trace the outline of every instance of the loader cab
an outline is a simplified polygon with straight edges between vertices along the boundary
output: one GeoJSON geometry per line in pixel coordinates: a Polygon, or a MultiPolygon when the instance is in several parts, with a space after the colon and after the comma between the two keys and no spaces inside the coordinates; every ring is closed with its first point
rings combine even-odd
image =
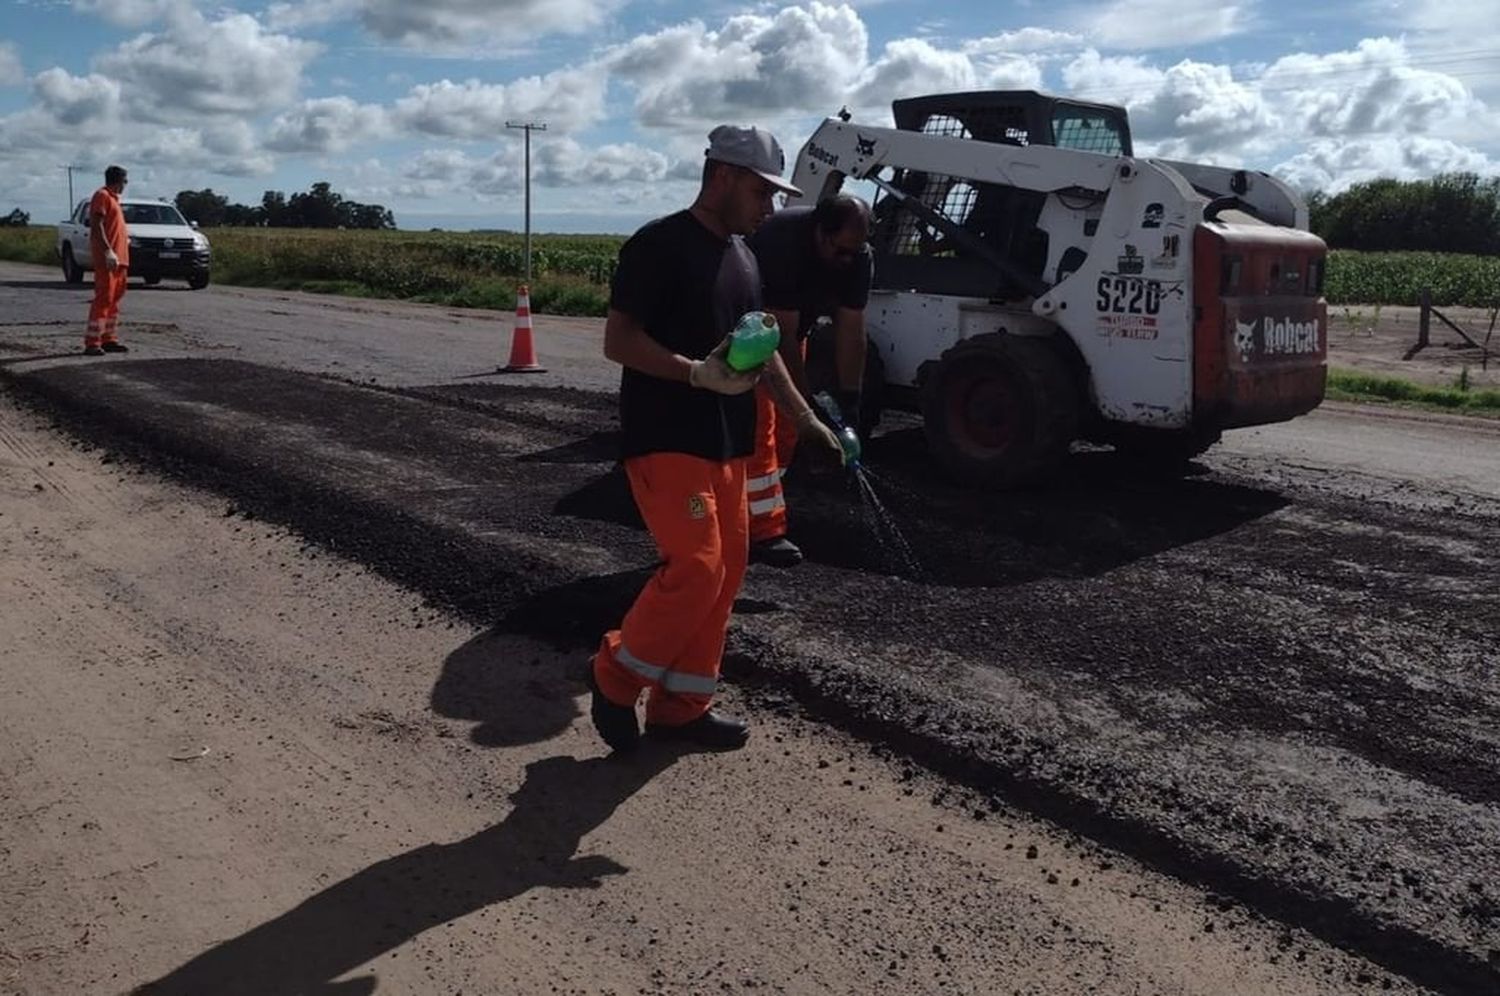
{"type": "Polygon", "coordinates": [[[984,91],[931,95],[894,101],[892,107],[897,129],[1016,145],[1045,145],[1111,155],[1133,156],[1133,151],[1125,109],[1119,106],[1057,97],[1031,90],[1017,91],[984,91]]]}
{"type": "MultiPolygon", "coordinates": [[[[1069,99],[1028,91],[984,91],[932,95],[894,101],[893,114],[897,129],[933,135],[1020,146],[1047,145],[1107,155],[1134,155],[1126,112],[1119,106],[1069,99]]],[[[1011,300],[1027,296],[1022,282],[1006,277],[966,248],[941,237],[891,197],[876,198],[871,242],[875,255],[874,287],[892,290],[921,289],[929,293],[1011,300]]],[[[1037,226],[1046,194],[896,167],[887,178],[898,190],[937,210],[1005,258],[1025,275],[1041,278],[1048,259],[1048,238],[1037,226]]]]}

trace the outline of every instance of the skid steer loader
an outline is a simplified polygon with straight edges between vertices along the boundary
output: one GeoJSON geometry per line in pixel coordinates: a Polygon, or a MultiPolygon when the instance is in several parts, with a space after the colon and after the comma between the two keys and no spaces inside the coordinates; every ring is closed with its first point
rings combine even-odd
{"type": "Polygon", "coordinates": [[[1317,407],[1324,396],[1327,316],[1322,292],[1326,246],[1308,231],[1307,206],[1291,188],[1265,173],[1134,157],[1125,109],[1024,90],[929,95],[894,102],[895,128],[860,126],[845,113],[824,121],[795,158],[793,181],[811,201],[834,195],[848,180],[873,183],[874,284],[865,317],[870,344],[862,421],[868,430],[882,405],[921,412],[930,450],[950,475],[974,485],[1003,488],[1035,481],[1056,467],[1076,438],[1102,442],[1158,465],[1183,464],[1216,442],[1224,429],[1287,420],[1317,407]]]}

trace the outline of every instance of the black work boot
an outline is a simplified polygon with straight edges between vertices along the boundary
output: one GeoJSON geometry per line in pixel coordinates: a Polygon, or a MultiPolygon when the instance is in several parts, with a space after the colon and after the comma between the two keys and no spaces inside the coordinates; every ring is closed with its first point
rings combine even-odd
{"type": "Polygon", "coordinates": [[[752,542],[749,549],[749,560],[753,563],[762,563],[773,567],[785,569],[798,565],[803,559],[803,555],[799,547],[784,536],[752,542]]]}
{"type": "Polygon", "coordinates": [[[634,706],[619,705],[608,699],[600,690],[594,677],[591,662],[587,676],[587,684],[591,692],[591,719],[600,736],[611,749],[618,753],[628,752],[636,747],[640,738],[640,730],[634,706]]]}
{"type": "Polygon", "coordinates": [[[103,351],[109,353],[124,353],[130,351],[127,346],[117,341],[110,341],[102,344],[103,351]]]}
{"type": "Polygon", "coordinates": [[[104,351],[100,346],[94,345],[86,345],[83,350],[83,355],[88,356],[100,356],[104,355],[104,351]]]}
{"type": "Polygon", "coordinates": [[[749,728],[742,722],[721,715],[711,710],[691,722],[681,725],[669,725],[647,722],[646,733],[656,739],[684,742],[715,750],[731,750],[740,748],[748,741],[749,728]]]}

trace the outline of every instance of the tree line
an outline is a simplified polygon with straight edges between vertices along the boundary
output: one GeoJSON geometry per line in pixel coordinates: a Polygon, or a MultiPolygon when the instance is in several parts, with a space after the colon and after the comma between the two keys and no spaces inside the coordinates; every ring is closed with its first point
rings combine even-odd
{"type": "Polygon", "coordinates": [[[1482,178],[1472,172],[1444,173],[1427,180],[1401,181],[1383,178],[1356,184],[1333,197],[1320,191],[1307,195],[1311,229],[1333,248],[1373,251],[1422,251],[1490,255],[1500,254],[1500,177],[1482,178]]]}
{"type": "Polygon", "coordinates": [[[229,203],[227,196],[216,194],[209,188],[199,191],[180,191],[173,200],[184,217],[202,226],[373,229],[396,229],[393,213],[379,204],[364,204],[343,198],[326,182],[313,183],[308,192],[293,193],[289,198],[281,191],[265,191],[259,206],[249,206],[229,203]]]}

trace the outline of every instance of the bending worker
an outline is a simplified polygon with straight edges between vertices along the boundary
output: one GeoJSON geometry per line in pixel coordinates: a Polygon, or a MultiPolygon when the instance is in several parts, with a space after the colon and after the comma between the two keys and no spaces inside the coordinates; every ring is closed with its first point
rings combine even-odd
{"type": "Polygon", "coordinates": [[[726,363],[729,334],[743,313],[760,309],[760,276],[755,258],[742,240],[772,212],[775,191],[797,191],[781,178],[785,158],[775,138],[761,129],[720,126],[710,134],[700,192],[690,208],[646,224],[622,246],[613,280],[604,340],[605,356],[623,366],[619,397],[624,469],[640,512],[663,560],[617,629],[606,633],[592,664],[592,720],[606,743],[618,752],[634,747],[640,735],[634,703],[647,690],[646,731],[715,748],[739,747],[749,735],[745,725],[712,710],[730,613],[746,568],[748,540],[745,463],[754,446],[756,381],[764,379],[805,444],[836,466],[843,458],[838,441],[797,392],[777,355],[758,371],[738,373],[726,363]]]}
{"type": "Polygon", "coordinates": [[[127,352],[129,348],[118,341],[117,326],[120,302],[125,292],[129,265],[129,235],[119,199],[128,181],[126,169],[112,164],[105,171],[105,185],[93,194],[89,207],[90,249],[94,280],[94,293],[89,312],[84,348],[84,355],[97,356],[109,352],[127,352]]]}
{"type": "MultiPolygon", "coordinates": [[[[819,319],[831,318],[838,388],[835,394],[845,426],[861,431],[861,392],[866,350],[864,314],[872,279],[873,255],[867,243],[870,232],[870,208],[861,198],[841,193],[818,203],[815,207],[792,207],[778,212],[762,225],[749,242],[761,269],[765,307],[775,315],[782,331],[780,353],[796,388],[805,396],[811,396],[804,360],[806,339],[819,319]]],[[[756,448],[748,468],[751,521],[751,561],[791,568],[802,561],[802,552],[787,536],[787,513],[781,482],[795,449],[797,430],[778,417],[768,391],[758,391],[756,448]]]]}

